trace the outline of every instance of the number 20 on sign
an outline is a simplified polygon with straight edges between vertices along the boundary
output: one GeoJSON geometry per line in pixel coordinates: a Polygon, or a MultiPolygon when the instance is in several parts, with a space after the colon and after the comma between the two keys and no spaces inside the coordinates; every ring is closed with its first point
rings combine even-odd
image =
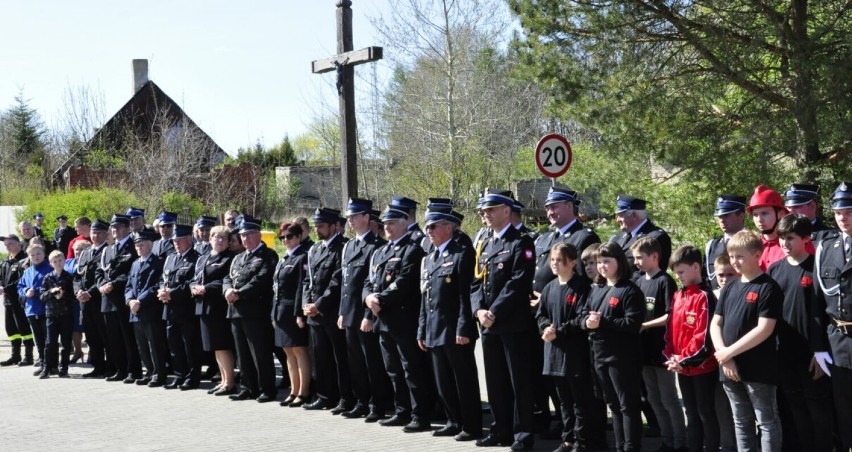
{"type": "Polygon", "coordinates": [[[536,164],[540,172],[547,177],[553,178],[557,178],[565,174],[570,167],[572,162],[572,151],[569,143],[566,138],[558,134],[550,134],[543,137],[538,143],[535,150],[535,154],[536,164]]]}

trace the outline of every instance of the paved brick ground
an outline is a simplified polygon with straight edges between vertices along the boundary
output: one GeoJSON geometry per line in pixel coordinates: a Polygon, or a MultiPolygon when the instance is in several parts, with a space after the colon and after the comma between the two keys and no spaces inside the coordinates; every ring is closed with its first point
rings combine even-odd
{"type": "MultiPolygon", "coordinates": [[[[52,451],[56,450],[105,451],[220,451],[291,450],[322,451],[326,450],[361,451],[484,451],[470,443],[459,443],[449,438],[435,438],[427,433],[403,433],[399,427],[384,427],[334,416],[327,412],[317,412],[280,407],[277,403],[258,404],[254,401],[233,402],[226,398],[207,395],[206,390],[174,391],[78,378],[90,368],[84,365],[71,365],[72,378],[40,380],[32,376],[32,367],[16,367],[0,368],[0,451],[52,451]]],[[[6,359],[11,352],[4,333],[0,332],[0,360],[6,359]]],[[[536,450],[554,450],[559,443],[537,439],[536,450]]],[[[647,440],[645,450],[654,450],[660,443],[647,440]]],[[[206,382],[201,388],[206,389],[212,386],[206,382]]],[[[0,308],[0,325],[4,324],[0,308]]]]}

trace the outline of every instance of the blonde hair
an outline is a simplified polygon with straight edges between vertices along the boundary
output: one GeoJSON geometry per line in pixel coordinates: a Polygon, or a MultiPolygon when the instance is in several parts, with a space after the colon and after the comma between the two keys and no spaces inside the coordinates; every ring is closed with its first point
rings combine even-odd
{"type": "Polygon", "coordinates": [[[91,242],[85,241],[86,240],[82,240],[75,242],[72,248],[75,252],[75,253],[89,248],[92,246],[91,242]]]}
{"type": "Polygon", "coordinates": [[[39,250],[44,254],[45,253],[45,249],[43,245],[39,244],[35,243],[37,244],[31,244],[27,247],[26,252],[29,255],[30,251],[38,249],[39,250]]]}
{"type": "Polygon", "coordinates": [[[759,236],[754,231],[743,230],[734,235],[727,244],[726,250],[729,252],[737,250],[744,250],[754,252],[762,252],[764,248],[763,244],[759,236]]]}
{"type": "Polygon", "coordinates": [[[230,230],[229,228],[223,225],[217,225],[212,228],[210,232],[211,237],[218,234],[224,234],[227,236],[230,230]]]}
{"type": "Polygon", "coordinates": [[[51,252],[48,257],[48,260],[52,260],[56,257],[62,257],[62,259],[66,259],[65,258],[64,254],[60,251],[59,250],[55,250],[51,252]]]}

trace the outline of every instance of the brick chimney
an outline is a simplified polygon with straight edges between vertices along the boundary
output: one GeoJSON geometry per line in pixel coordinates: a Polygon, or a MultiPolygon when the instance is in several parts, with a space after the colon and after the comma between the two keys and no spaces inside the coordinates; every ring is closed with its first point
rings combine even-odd
{"type": "Polygon", "coordinates": [[[133,81],[133,92],[134,96],[149,80],[148,71],[148,59],[132,59],[133,81]]]}

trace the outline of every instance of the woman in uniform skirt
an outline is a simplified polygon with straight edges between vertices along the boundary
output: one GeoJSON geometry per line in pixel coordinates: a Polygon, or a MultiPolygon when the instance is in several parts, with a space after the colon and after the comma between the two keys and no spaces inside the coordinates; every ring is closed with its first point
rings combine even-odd
{"type": "Polygon", "coordinates": [[[204,351],[214,351],[222,380],[220,384],[211,389],[208,393],[220,396],[236,393],[234,345],[230,322],[226,317],[228,303],[224,297],[222,289],[223,279],[228,273],[235,254],[229,248],[229,230],[224,226],[217,226],[211,229],[210,237],[211,251],[199,258],[196,264],[196,272],[191,285],[192,294],[196,297],[196,315],[200,316],[200,327],[204,351]]]}
{"type": "Polygon", "coordinates": [[[307,262],[307,250],[300,241],[303,230],[297,223],[282,223],[279,229],[279,238],[288,250],[279,261],[274,272],[274,298],[272,312],[272,320],[275,327],[275,346],[284,348],[287,358],[287,368],[291,384],[291,394],[279,404],[283,406],[299,407],[305,403],[309,397],[309,391],[311,376],[311,363],[308,347],[308,332],[301,307],[302,291],[302,282],[308,267],[307,262]]]}

